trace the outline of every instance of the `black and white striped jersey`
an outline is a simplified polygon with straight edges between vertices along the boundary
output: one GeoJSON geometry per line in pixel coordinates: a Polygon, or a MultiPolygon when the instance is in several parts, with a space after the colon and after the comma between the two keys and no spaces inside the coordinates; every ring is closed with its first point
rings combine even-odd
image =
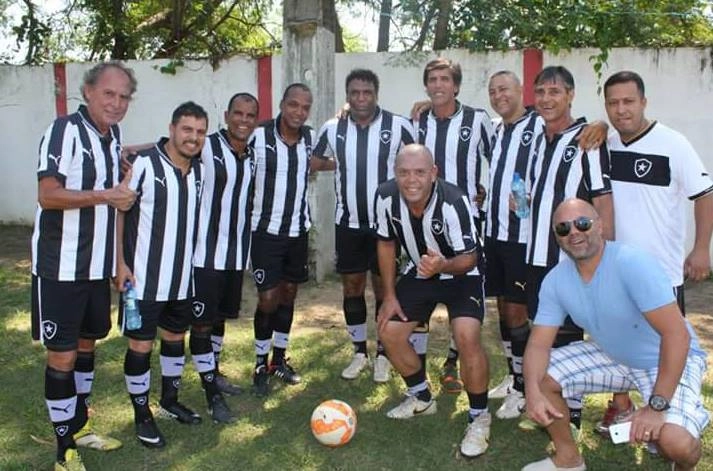
{"type": "Polygon", "coordinates": [[[605,143],[598,149],[585,152],[580,148],[576,139],[586,125],[586,119],[580,118],[566,129],[555,135],[553,141],[549,143],[543,130],[535,144],[536,152],[531,161],[530,191],[531,195],[530,229],[527,250],[527,263],[534,266],[551,267],[558,263],[560,259],[566,257],[560,250],[551,227],[552,216],[557,206],[566,199],[575,197],[591,202],[594,198],[611,192],[609,152],[605,143]]]}
{"type": "Polygon", "coordinates": [[[245,270],[249,257],[251,225],[250,220],[252,211],[254,161],[252,146],[247,146],[242,156],[230,146],[226,130],[222,130],[207,136],[201,155],[201,161],[203,165],[203,179],[197,237],[193,263],[198,267],[219,270],[245,270]]]}
{"type": "Polygon", "coordinates": [[[300,140],[295,145],[287,145],[279,134],[278,126],[280,116],[255,129],[250,145],[254,148],[255,164],[255,176],[254,205],[252,215],[252,231],[262,231],[273,235],[295,237],[308,231],[311,224],[307,195],[309,171],[309,160],[312,152],[313,132],[309,127],[302,127],[300,140]]]}
{"type": "Polygon", "coordinates": [[[525,182],[529,180],[529,162],[534,151],[537,138],[542,131],[544,123],[541,117],[533,110],[529,110],[521,117],[512,123],[506,124],[501,121],[495,128],[495,133],[492,156],[489,168],[489,188],[486,206],[486,225],[485,236],[495,240],[526,244],[529,230],[529,218],[519,219],[514,211],[509,210],[509,200],[514,172],[518,173],[525,182]]]}
{"type": "Polygon", "coordinates": [[[467,194],[474,214],[478,217],[479,211],[475,203],[475,198],[477,194],[477,184],[481,182],[481,168],[483,159],[490,160],[493,132],[491,119],[485,110],[478,108],[473,108],[457,102],[456,112],[448,118],[438,118],[430,111],[423,112],[414,124],[414,130],[417,142],[429,148],[433,154],[441,178],[458,186],[467,194]]]}
{"type": "MultiPolygon", "coordinates": [[[[37,205],[32,243],[32,273],[40,277],[60,281],[77,281],[107,279],[115,274],[115,234],[116,210],[107,204],[75,209],[44,209],[37,205]]],[[[121,149],[121,134],[118,125],[111,126],[108,135],[102,135],[92,121],[85,106],[81,105],[77,112],[57,119],[51,124],[42,137],[39,148],[38,179],[54,176],[67,190],[90,191],[110,189],[118,183],[118,161],[121,149]]]]}
{"type": "MultiPolygon", "coordinates": [[[[446,258],[452,258],[457,255],[476,251],[480,254],[481,248],[476,235],[471,206],[467,196],[460,188],[439,178],[434,184],[430,198],[421,218],[416,218],[410,212],[406,203],[400,195],[395,178],[380,185],[375,196],[375,208],[378,237],[384,240],[397,240],[408,256],[409,262],[405,268],[404,274],[416,267],[422,255],[428,254],[426,249],[430,248],[440,253],[446,258]]],[[[439,274],[440,279],[453,278],[448,274],[439,274]]],[[[467,274],[474,275],[479,274],[477,267],[467,274]]]]}
{"type": "Polygon", "coordinates": [[[194,158],[189,172],[184,176],[179,168],[175,167],[164,150],[167,139],[163,138],[152,148],[141,152],[134,161],[130,188],[137,192],[137,200],[125,216],[123,243],[125,261],[136,278],[137,299],[148,301],[163,301],[187,299],[193,295],[192,266],[202,181],[201,159],[194,158]]]}
{"type": "Polygon", "coordinates": [[[336,200],[335,223],[344,227],[367,229],[374,227],[373,203],[376,190],[379,184],[393,177],[393,170],[395,158],[401,147],[414,142],[411,123],[405,118],[378,108],[372,123],[365,127],[361,127],[350,118],[332,119],[326,122],[321,128],[313,154],[317,157],[334,157],[336,162],[335,188],[336,200]]]}

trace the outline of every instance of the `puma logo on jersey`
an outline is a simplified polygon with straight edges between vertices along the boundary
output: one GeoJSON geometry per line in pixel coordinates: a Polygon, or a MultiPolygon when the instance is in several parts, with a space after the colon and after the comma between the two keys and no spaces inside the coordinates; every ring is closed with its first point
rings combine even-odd
{"type": "Polygon", "coordinates": [[[340,134],[337,134],[336,138],[337,140],[341,140],[343,141],[345,140],[345,136],[340,134]]]}
{"type": "Polygon", "coordinates": [[[86,155],[89,159],[94,160],[94,156],[92,150],[88,150],[83,148],[82,151],[83,154],[87,154],[86,155]]]}
{"type": "Polygon", "coordinates": [[[275,146],[270,145],[266,144],[265,147],[268,151],[269,150],[274,153],[276,152],[275,146]]]}
{"type": "Polygon", "coordinates": [[[57,167],[59,167],[62,156],[60,155],[56,156],[51,154],[48,154],[48,159],[53,161],[57,167]]]}
{"type": "Polygon", "coordinates": [[[166,177],[161,178],[155,177],[155,181],[161,185],[162,187],[166,188],[166,177]]]}
{"type": "Polygon", "coordinates": [[[527,282],[514,281],[514,285],[517,287],[518,287],[523,291],[525,291],[526,283],[527,282]]]}
{"type": "Polygon", "coordinates": [[[224,157],[216,155],[213,155],[213,159],[217,161],[223,165],[224,165],[224,157]]]}

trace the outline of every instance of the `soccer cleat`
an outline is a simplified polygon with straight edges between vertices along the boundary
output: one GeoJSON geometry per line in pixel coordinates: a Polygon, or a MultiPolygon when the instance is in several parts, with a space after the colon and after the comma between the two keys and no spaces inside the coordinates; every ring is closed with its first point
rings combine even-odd
{"type": "Polygon", "coordinates": [[[260,365],[256,367],[253,376],[253,390],[255,395],[259,397],[264,397],[268,395],[269,391],[269,384],[270,376],[266,365],[260,365]]]}
{"type": "Polygon", "coordinates": [[[271,375],[277,377],[287,384],[294,385],[301,383],[301,377],[289,363],[288,364],[289,359],[287,358],[278,363],[274,363],[270,364],[269,371],[271,375]]]}
{"type": "Polygon", "coordinates": [[[444,391],[453,394],[459,394],[463,389],[463,383],[459,378],[457,365],[447,361],[444,365],[439,379],[444,391]]]}
{"type": "Polygon", "coordinates": [[[500,419],[513,419],[519,417],[525,409],[526,401],[523,394],[516,390],[512,390],[505,398],[500,408],[495,413],[496,417],[500,419]]]}
{"type": "Polygon", "coordinates": [[[579,465],[572,467],[559,467],[548,457],[543,460],[531,463],[522,468],[522,471],[586,471],[586,466],[584,462],[579,465]]]}
{"type": "Polygon", "coordinates": [[[511,392],[514,380],[512,375],[506,375],[500,383],[488,392],[488,399],[503,399],[511,392]]]}
{"type": "Polygon", "coordinates": [[[609,437],[609,426],[618,423],[622,421],[635,411],[635,405],[630,400],[630,405],[628,409],[621,411],[617,408],[614,402],[610,400],[602,420],[598,421],[595,426],[595,431],[605,437],[609,437]]]}
{"type": "Polygon", "coordinates": [[[368,368],[369,364],[369,360],[367,356],[363,353],[355,353],[352,358],[350,364],[342,371],[341,376],[343,379],[352,380],[357,378],[362,371],[368,368]]]}
{"type": "Polygon", "coordinates": [[[235,417],[221,394],[216,394],[210,399],[208,407],[208,411],[211,415],[214,423],[229,424],[235,422],[235,417]]]}
{"type": "Polygon", "coordinates": [[[152,417],[148,417],[148,418],[135,424],[137,438],[142,445],[148,448],[161,448],[165,446],[165,440],[157,425],[152,417]]]}
{"type": "Polygon", "coordinates": [[[215,383],[219,391],[223,394],[231,396],[235,396],[240,394],[243,392],[242,388],[237,385],[230,382],[226,376],[221,373],[217,373],[215,377],[215,383]]]}
{"type": "Polygon", "coordinates": [[[404,400],[397,406],[387,412],[386,416],[393,419],[408,419],[417,416],[422,416],[435,414],[437,411],[437,405],[435,400],[425,401],[420,400],[415,396],[406,396],[404,400]]]}
{"type": "Polygon", "coordinates": [[[388,382],[390,378],[391,364],[387,357],[382,354],[377,354],[374,362],[373,381],[377,383],[384,383],[388,382]]]}
{"type": "Polygon", "coordinates": [[[81,458],[76,449],[70,448],[65,451],[65,459],[62,461],[56,461],[54,467],[54,471],[85,471],[86,469],[83,463],[81,458]]]}
{"type": "Polygon", "coordinates": [[[112,437],[97,434],[92,429],[91,418],[85,424],[78,432],[74,434],[74,440],[77,446],[102,451],[112,451],[122,447],[122,442],[112,437]]]}
{"type": "Polygon", "coordinates": [[[467,426],[463,440],[461,441],[460,448],[461,455],[468,458],[472,458],[482,454],[488,449],[488,442],[490,435],[490,427],[492,419],[490,413],[484,412],[477,416],[467,426]]]}
{"type": "Polygon", "coordinates": [[[177,401],[171,404],[164,404],[160,402],[159,403],[158,417],[173,419],[181,423],[192,425],[197,425],[202,421],[201,416],[184,405],[177,401]]]}

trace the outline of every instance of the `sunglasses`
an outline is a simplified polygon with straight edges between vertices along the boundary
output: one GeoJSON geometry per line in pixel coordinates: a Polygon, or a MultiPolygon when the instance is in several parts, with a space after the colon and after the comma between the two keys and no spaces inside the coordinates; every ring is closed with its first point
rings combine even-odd
{"type": "Polygon", "coordinates": [[[587,232],[592,228],[594,221],[593,219],[585,216],[581,216],[571,221],[564,221],[554,224],[554,230],[558,237],[565,237],[570,233],[573,225],[579,232],[587,232]]]}

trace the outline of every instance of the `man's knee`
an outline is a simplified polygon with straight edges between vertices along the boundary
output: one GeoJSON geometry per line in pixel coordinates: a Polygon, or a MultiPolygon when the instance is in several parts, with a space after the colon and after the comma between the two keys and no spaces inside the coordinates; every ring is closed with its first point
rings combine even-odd
{"type": "Polygon", "coordinates": [[[69,351],[59,351],[47,350],[47,365],[56,370],[66,372],[73,370],[77,355],[77,351],[73,350],[69,351]]]}
{"type": "Polygon", "coordinates": [[[346,298],[357,297],[364,295],[366,283],[366,273],[354,273],[352,274],[346,274],[342,276],[343,296],[346,298]]]}
{"type": "Polygon", "coordinates": [[[79,338],[78,341],[78,346],[77,350],[81,352],[92,352],[95,350],[96,340],[94,339],[79,338]]]}
{"type": "Polygon", "coordinates": [[[452,328],[453,338],[459,351],[462,356],[467,356],[479,353],[482,349],[480,331],[480,323],[476,318],[457,318],[452,321],[452,328]]]}
{"type": "Polygon", "coordinates": [[[285,305],[289,305],[294,303],[296,298],[298,288],[298,284],[289,282],[282,282],[279,287],[279,303],[285,305]]]}
{"type": "Polygon", "coordinates": [[[391,346],[407,344],[409,337],[415,326],[415,323],[395,321],[389,321],[380,333],[380,339],[384,345],[388,348],[391,346]]]}
{"type": "Polygon", "coordinates": [[[662,428],[656,445],[662,455],[675,462],[685,462],[691,465],[695,464],[700,457],[701,451],[701,445],[700,440],[691,435],[686,429],[678,425],[667,423],[662,428]]]}
{"type": "Polygon", "coordinates": [[[274,288],[258,293],[258,309],[265,313],[271,313],[276,311],[278,307],[279,303],[279,293],[277,288],[274,288]]]}

